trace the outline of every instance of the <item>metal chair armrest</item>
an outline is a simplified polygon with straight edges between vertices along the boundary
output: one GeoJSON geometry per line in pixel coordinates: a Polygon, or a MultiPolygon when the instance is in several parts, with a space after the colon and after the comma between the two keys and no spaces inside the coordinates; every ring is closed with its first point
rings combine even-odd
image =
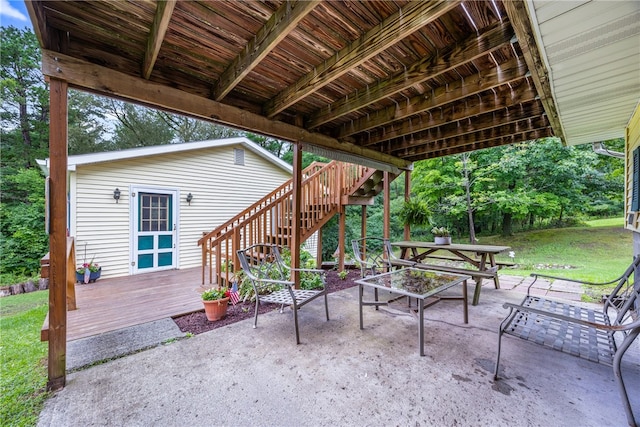
{"type": "Polygon", "coordinates": [[[521,305],[522,304],[504,303],[503,306],[506,309],[510,309],[512,314],[514,310],[517,311],[537,314],[585,326],[612,332],[632,330],[640,327],[640,318],[637,319],[629,323],[618,325],[610,325],[594,322],[590,322],[564,315],[521,305]]]}

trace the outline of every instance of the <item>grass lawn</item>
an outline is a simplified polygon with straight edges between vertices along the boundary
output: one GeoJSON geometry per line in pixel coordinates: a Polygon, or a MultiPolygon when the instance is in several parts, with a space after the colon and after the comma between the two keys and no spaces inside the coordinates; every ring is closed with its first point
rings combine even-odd
{"type": "MultiPolygon", "coordinates": [[[[592,221],[581,227],[541,230],[519,233],[510,237],[492,236],[479,238],[479,243],[510,246],[515,253],[514,261],[518,264],[516,268],[501,269],[501,273],[525,276],[535,271],[570,278],[596,282],[608,281],[620,276],[629,265],[633,258],[632,232],[623,228],[623,218],[592,221]]],[[[502,260],[509,260],[508,254],[501,254],[497,257],[502,260]]]]}
{"type": "Polygon", "coordinates": [[[48,309],[48,291],[39,291],[31,293],[0,298],[0,426],[35,426],[46,395],[45,391],[47,378],[46,360],[47,356],[47,342],[40,342],[40,331],[48,309]]]}

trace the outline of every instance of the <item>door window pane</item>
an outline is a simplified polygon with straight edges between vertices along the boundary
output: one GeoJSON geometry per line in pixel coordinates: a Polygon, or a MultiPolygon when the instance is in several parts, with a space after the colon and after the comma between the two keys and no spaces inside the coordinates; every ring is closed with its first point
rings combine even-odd
{"type": "Polygon", "coordinates": [[[171,230],[170,223],[170,195],[161,195],[144,193],[140,193],[140,222],[139,227],[140,231],[166,231],[171,230]]]}

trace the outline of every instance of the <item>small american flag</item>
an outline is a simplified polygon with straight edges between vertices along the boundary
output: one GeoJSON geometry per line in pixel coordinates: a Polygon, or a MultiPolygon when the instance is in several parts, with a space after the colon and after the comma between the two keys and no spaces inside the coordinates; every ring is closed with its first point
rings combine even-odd
{"type": "Polygon", "coordinates": [[[237,280],[234,280],[229,294],[230,300],[233,305],[236,305],[239,301],[239,296],[237,280]]]}

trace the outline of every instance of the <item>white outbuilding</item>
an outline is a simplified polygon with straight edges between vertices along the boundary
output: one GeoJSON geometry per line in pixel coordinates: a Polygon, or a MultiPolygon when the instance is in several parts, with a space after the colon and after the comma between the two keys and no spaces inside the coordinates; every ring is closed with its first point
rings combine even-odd
{"type": "MultiPolygon", "coordinates": [[[[202,252],[196,241],[206,232],[210,231],[260,199],[291,178],[292,172],[291,166],[245,137],[155,146],[119,151],[68,156],[68,234],[75,237],[78,265],[92,260],[102,266],[102,277],[116,277],[163,270],[201,266],[202,252]]],[[[49,159],[37,161],[47,175],[49,159]]]]}

